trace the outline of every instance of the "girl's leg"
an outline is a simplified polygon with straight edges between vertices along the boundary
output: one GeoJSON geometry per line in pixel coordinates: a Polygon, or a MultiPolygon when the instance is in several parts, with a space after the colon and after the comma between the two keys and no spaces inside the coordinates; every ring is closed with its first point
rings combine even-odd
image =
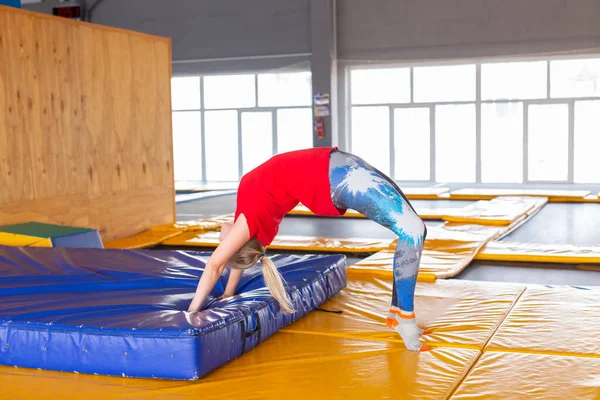
{"type": "Polygon", "coordinates": [[[353,209],[396,233],[398,240],[394,256],[394,285],[390,323],[401,335],[407,347],[412,350],[420,349],[419,334],[423,332],[417,327],[414,315],[414,296],[416,281],[426,230],[423,222],[393,181],[361,159],[353,155],[342,152],[332,152],[330,163],[330,176],[332,200],[337,207],[353,209]]]}

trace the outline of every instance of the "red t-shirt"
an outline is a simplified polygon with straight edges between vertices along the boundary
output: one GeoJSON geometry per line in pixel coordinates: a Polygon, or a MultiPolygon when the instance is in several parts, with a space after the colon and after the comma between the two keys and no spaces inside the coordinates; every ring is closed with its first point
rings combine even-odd
{"type": "Polygon", "coordinates": [[[235,220],[243,213],[247,221],[251,238],[256,237],[263,245],[270,245],[277,234],[279,225],[286,214],[301,202],[315,214],[323,216],[336,216],[343,215],[347,210],[336,208],[331,199],[329,173],[329,155],[337,147],[326,147],[293,151],[277,155],[267,161],[243,176],[240,182],[237,195],[237,206],[235,214],[235,220]]]}

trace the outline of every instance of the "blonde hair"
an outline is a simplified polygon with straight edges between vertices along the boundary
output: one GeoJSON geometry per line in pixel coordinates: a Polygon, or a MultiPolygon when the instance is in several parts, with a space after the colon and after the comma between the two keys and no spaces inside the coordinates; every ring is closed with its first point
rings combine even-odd
{"type": "Polygon", "coordinates": [[[282,310],[287,313],[294,313],[291,302],[286,293],[283,280],[276,266],[269,258],[264,255],[266,249],[264,245],[254,237],[249,241],[231,257],[228,264],[231,268],[236,269],[243,270],[251,267],[261,260],[264,279],[267,286],[271,294],[278,302],[282,310]]]}

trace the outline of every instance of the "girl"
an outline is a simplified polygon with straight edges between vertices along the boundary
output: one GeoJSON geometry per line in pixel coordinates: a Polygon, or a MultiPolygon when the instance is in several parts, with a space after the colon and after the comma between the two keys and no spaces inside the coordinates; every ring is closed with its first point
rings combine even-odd
{"type": "Polygon", "coordinates": [[[188,311],[193,312],[200,309],[226,266],[230,265],[231,273],[223,297],[233,296],[243,270],[261,262],[265,281],[272,295],[279,303],[283,312],[294,313],[293,306],[286,294],[281,276],[272,261],[265,256],[266,247],[273,241],[284,216],[300,202],[316,214],[322,216],[339,216],[352,209],[393,231],[398,237],[394,258],[394,284],[391,307],[388,314],[387,325],[398,332],[409,350],[418,351],[422,348],[418,337],[424,332],[417,326],[414,311],[414,294],[417,274],[427,228],[401,191],[392,180],[357,156],[343,152],[334,147],[300,150],[276,155],[244,176],[240,182],[237,195],[237,205],[233,224],[222,227],[219,245],[209,259],[188,311]]]}

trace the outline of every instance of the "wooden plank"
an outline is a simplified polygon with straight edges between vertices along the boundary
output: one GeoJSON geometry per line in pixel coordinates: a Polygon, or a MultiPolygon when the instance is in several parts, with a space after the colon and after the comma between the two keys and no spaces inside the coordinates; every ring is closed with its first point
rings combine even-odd
{"type": "Polygon", "coordinates": [[[142,188],[96,195],[83,194],[2,204],[0,208],[0,225],[19,223],[26,221],[33,221],[98,229],[104,241],[132,236],[149,229],[156,225],[173,223],[171,204],[172,187],[163,187],[142,188]]]}
{"type": "Polygon", "coordinates": [[[25,222],[35,215],[37,221],[84,221],[86,226],[100,229],[108,239],[134,234],[152,225],[175,222],[170,80],[171,76],[171,44],[169,39],[91,24],[0,6],[0,130],[0,225],[8,219],[14,222],[25,222]],[[147,199],[152,207],[128,207],[127,198],[134,204],[144,189],[161,199],[147,199]],[[70,204],[84,205],[90,215],[84,215],[75,207],[61,207],[57,200],[70,204]],[[6,211],[26,219],[17,220],[6,211]],[[131,227],[118,227],[119,223],[128,223],[131,227]]]}

